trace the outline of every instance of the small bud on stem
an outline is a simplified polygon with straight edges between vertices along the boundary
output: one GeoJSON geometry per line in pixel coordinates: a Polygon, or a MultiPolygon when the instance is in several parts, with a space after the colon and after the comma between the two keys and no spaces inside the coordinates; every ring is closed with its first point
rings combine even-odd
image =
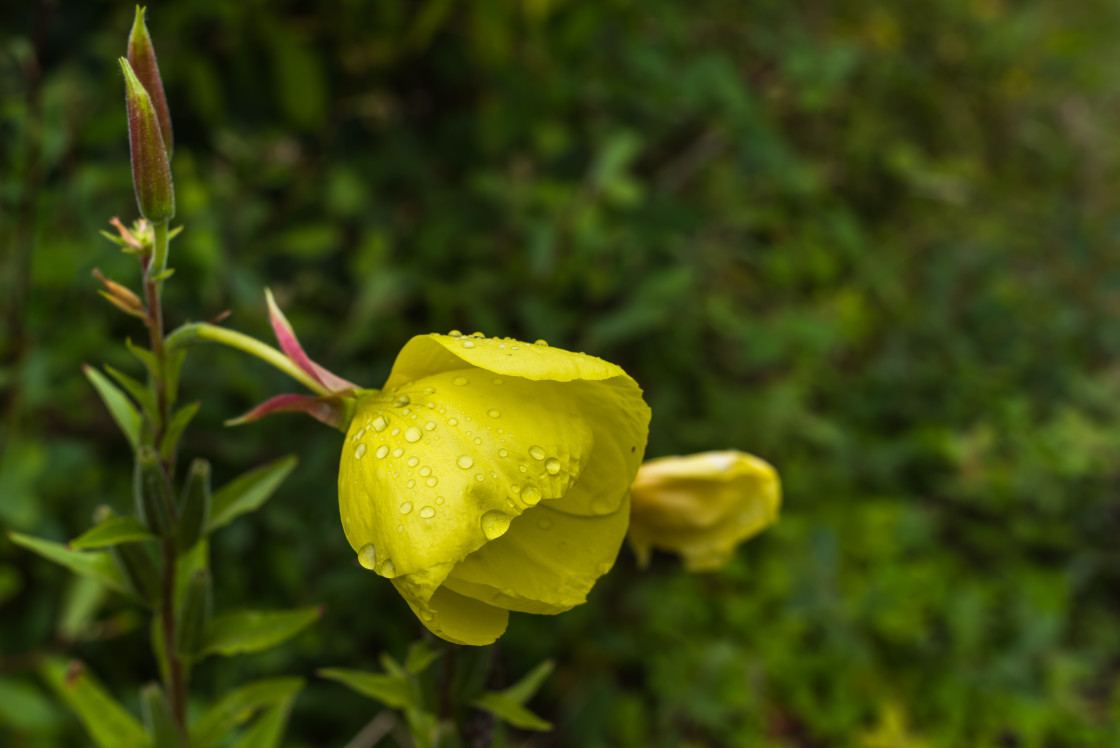
{"type": "Polygon", "coordinates": [[[160,75],[153,44],[146,25],[146,8],[138,6],[133,26],[129,37],[128,60],[137,77],[149,95],[156,112],[167,156],[169,160],[173,150],[173,136],[170,114],[160,75]]]}
{"type": "Polygon", "coordinates": [[[171,172],[158,118],[151,98],[125,58],[119,59],[126,83],[126,97],[133,181],[141,215],[156,224],[165,223],[175,216],[175,201],[171,172]]]}

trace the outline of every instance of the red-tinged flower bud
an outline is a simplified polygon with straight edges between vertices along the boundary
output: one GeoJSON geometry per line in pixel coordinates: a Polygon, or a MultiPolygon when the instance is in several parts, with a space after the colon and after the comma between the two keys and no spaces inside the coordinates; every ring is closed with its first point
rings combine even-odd
{"type": "Polygon", "coordinates": [[[173,149],[173,135],[170,114],[160,75],[153,44],[146,25],[146,8],[137,6],[136,16],[129,38],[128,59],[137,77],[151,98],[156,111],[167,155],[170,159],[173,149]]]}
{"type": "Polygon", "coordinates": [[[169,164],[155,108],[151,98],[125,58],[119,60],[125,77],[132,171],[135,190],[141,215],[154,223],[165,223],[175,216],[174,192],[169,164]]]}

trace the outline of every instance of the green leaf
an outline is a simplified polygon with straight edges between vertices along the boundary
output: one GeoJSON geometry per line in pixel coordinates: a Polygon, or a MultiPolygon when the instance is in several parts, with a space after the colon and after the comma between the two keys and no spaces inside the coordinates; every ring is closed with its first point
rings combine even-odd
{"type": "Polygon", "coordinates": [[[411,674],[419,674],[423,672],[437,659],[444,653],[444,650],[432,648],[427,642],[421,640],[412,643],[407,654],[404,666],[404,669],[411,674]]]}
{"type": "Polygon", "coordinates": [[[154,398],[148,387],[132,377],[106,364],[104,369],[131,397],[135,402],[139,404],[151,422],[155,423],[156,406],[154,398]]]}
{"type": "Polygon", "coordinates": [[[207,528],[208,533],[224,526],[240,515],[256,510],[267,500],[296,465],[298,461],[296,456],[290,455],[243,474],[216,492],[213,496],[210,521],[207,528]]]}
{"type": "Polygon", "coordinates": [[[101,748],[127,748],[149,745],[149,739],[140,722],[111,697],[79,661],[70,662],[57,658],[49,658],[40,669],[40,673],[46,683],[75,713],[83,724],[95,744],[101,748]]]}
{"type": "Polygon", "coordinates": [[[381,652],[379,656],[379,660],[383,668],[391,675],[403,679],[407,677],[405,670],[402,665],[398,662],[387,652],[381,652]]]}
{"type": "Polygon", "coordinates": [[[166,361],[166,384],[168,401],[173,404],[177,401],[180,376],[182,367],[186,354],[186,350],[181,350],[168,353],[166,361]]]}
{"type": "Polygon", "coordinates": [[[195,401],[175,410],[161,444],[161,454],[165,461],[171,461],[174,455],[182,434],[200,408],[201,401],[195,401]]]}
{"type": "Polygon", "coordinates": [[[140,522],[130,517],[114,517],[95,526],[70,542],[67,546],[73,550],[79,550],[117,545],[121,543],[156,539],[140,522]]]}
{"type": "Polygon", "coordinates": [[[148,350],[134,345],[129,338],[126,338],[125,343],[127,349],[139,360],[143,363],[150,376],[155,376],[158,371],[158,364],[154,355],[148,350]]]}
{"type": "Polygon", "coordinates": [[[199,653],[200,658],[214,653],[226,656],[263,651],[279,644],[295,636],[321,617],[322,609],[318,606],[275,612],[247,611],[227,614],[214,618],[207,629],[204,641],[199,653]]]}
{"type": "Polygon", "coordinates": [[[95,388],[108,409],[112,417],[125,435],[134,450],[138,447],[139,441],[141,417],[134,404],[106,377],[95,369],[89,366],[83,366],[83,371],[95,388]]]}
{"type": "Polygon", "coordinates": [[[405,709],[419,706],[410,683],[406,679],[391,675],[379,674],[344,668],[318,669],[317,674],[321,677],[337,681],[357,692],[391,707],[405,709]]]}
{"type": "Polygon", "coordinates": [[[519,704],[524,704],[536,693],[555,667],[555,661],[547,660],[537,666],[515,684],[505,689],[501,693],[506,697],[519,704]]]}
{"type": "Polygon", "coordinates": [[[552,725],[504,694],[496,692],[485,692],[478,698],[472,701],[472,705],[490,713],[507,723],[522,729],[540,731],[547,731],[552,729],[552,725]]]}
{"type": "Polygon", "coordinates": [[[63,716],[56,706],[57,702],[42,691],[40,686],[27,677],[0,676],[0,724],[6,729],[13,729],[17,732],[31,733],[43,737],[57,731],[61,725],[63,716]]]}
{"type": "Polygon", "coordinates": [[[293,696],[267,710],[240,738],[232,748],[275,748],[280,745],[295,697],[293,696]]]}
{"type": "Polygon", "coordinates": [[[185,737],[173,720],[170,708],[159,685],[155,683],[151,683],[141,688],[141,709],[146,729],[153,739],[154,748],[185,748],[185,737]]]}
{"type": "Polygon", "coordinates": [[[94,579],[119,592],[128,592],[128,588],[120,571],[109,555],[103,551],[84,551],[70,550],[63,544],[14,532],[8,532],[11,541],[53,562],[65,567],[74,573],[94,579]]]}
{"type": "Polygon", "coordinates": [[[295,677],[283,677],[256,681],[228,693],[199,718],[191,731],[190,745],[194,748],[209,748],[216,745],[233,730],[246,722],[259,710],[269,708],[293,699],[304,685],[304,679],[295,677]]]}
{"type": "Polygon", "coordinates": [[[209,569],[209,539],[203,538],[188,551],[179,557],[176,572],[175,604],[178,611],[184,603],[188,589],[197,572],[209,569]]]}

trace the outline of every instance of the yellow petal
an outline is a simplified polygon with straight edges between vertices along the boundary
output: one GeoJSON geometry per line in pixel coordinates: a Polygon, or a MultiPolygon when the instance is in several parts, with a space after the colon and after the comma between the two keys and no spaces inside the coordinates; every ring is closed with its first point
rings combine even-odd
{"type": "Polygon", "coordinates": [[[418,590],[408,577],[399,577],[392,581],[421,622],[434,634],[452,643],[476,646],[484,646],[492,643],[505,632],[508,621],[508,611],[459,594],[445,587],[441,587],[432,592],[418,590]]]}
{"type": "Polygon", "coordinates": [[[560,613],[584,602],[595,581],[613,566],[628,526],[629,503],[625,501],[613,515],[593,518],[574,516],[543,505],[526,512],[512,523],[508,532],[496,541],[489,543],[459,564],[445,582],[445,587],[496,606],[522,612],[542,614],[560,613]]]}
{"type": "Polygon", "coordinates": [[[634,483],[630,540],[641,564],[647,563],[650,549],[654,547],[680,554],[691,571],[716,570],[728,562],[738,544],[758,533],[777,520],[780,498],[780,484],[776,471],[764,461],[740,452],[728,451],[653,460],[643,465],[634,483]]]}

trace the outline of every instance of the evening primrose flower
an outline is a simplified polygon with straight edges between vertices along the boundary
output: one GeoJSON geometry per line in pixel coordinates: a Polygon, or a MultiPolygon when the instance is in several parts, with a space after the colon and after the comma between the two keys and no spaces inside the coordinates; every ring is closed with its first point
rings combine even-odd
{"type": "Polygon", "coordinates": [[[632,486],[632,503],[629,539],[641,566],[647,566],[652,547],[681,555],[688,571],[715,571],[729,562],[737,546],[777,521],[781,499],[779,478],[773,467],[759,458],[737,451],[717,451],[681,457],[667,457],[649,461],[642,465],[632,486]]]}
{"type": "Polygon", "coordinates": [[[644,455],[651,413],[637,384],[619,367],[592,356],[509,339],[434,334],[414,337],[402,350],[383,389],[359,394],[342,454],[339,478],[340,509],[345,533],[362,566],[390,579],[423,624],[439,637],[455,643],[481,645],[492,643],[506,629],[509,611],[555,615],[583,602],[597,579],[611,568],[627,529],[630,513],[629,488],[644,455]]]}

